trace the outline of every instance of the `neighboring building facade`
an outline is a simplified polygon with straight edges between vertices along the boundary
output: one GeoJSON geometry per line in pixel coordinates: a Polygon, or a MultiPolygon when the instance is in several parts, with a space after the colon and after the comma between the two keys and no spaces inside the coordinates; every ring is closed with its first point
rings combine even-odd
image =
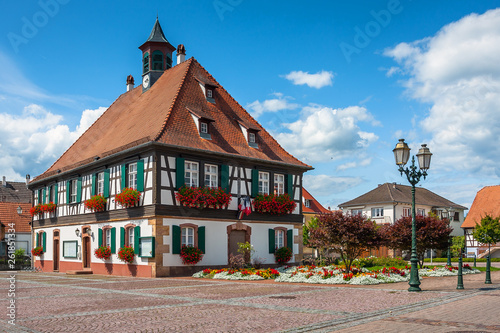
{"type": "MultiPolygon", "coordinates": [[[[394,183],[385,183],[370,191],[352,200],[338,205],[344,213],[357,214],[362,214],[379,224],[384,224],[393,223],[402,217],[411,216],[411,209],[412,201],[411,186],[402,185],[394,183]]],[[[415,192],[416,214],[422,215],[426,215],[431,212],[437,215],[441,218],[448,218],[453,229],[452,236],[462,236],[463,234],[460,227],[464,219],[464,212],[467,208],[452,202],[424,188],[417,187],[415,192]]]]}
{"type": "Polygon", "coordinates": [[[16,249],[24,249],[29,257],[31,249],[31,225],[30,227],[31,217],[29,212],[32,205],[32,192],[28,190],[26,182],[15,182],[7,181],[4,176],[0,188],[0,257],[4,257],[8,254],[7,249],[7,241],[11,239],[15,240],[16,249]],[[14,233],[15,237],[7,236],[14,233]]]}
{"type": "MultiPolygon", "coordinates": [[[[302,188],[302,211],[304,218],[304,225],[308,224],[310,220],[318,214],[326,213],[330,213],[331,211],[323,207],[305,188],[302,188]]],[[[313,248],[304,247],[303,250],[304,256],[313,256],[313,248]]]]}
{"type": "MultiPolygon", "coordinates": [[[[461,226],[464,232],[466,244],[465,245],[466,249],[465,252],[468,257],[478,256],[481,257],[487,254],[488,244],[481,244],[475,240],[472,234],[475,226],[481,223],[481,219],[487,215],[489,215],[494,218],[500,217],[500,185],[495,186],[488,186],[483,188],[477,193],[467,216],[461,226]]],[[[500,243],[491,246],[491,258],[500,258],[500,243]]]]}
{"type": "Polygon", "coordinates": [[[185,61],[184,45],[177,48],[178,64],[172,67],[172,53],[175,49],[166,39],[157,20],[148,40],[141,46],[143,74],[142,86],[133,88],[133,77],[127,77],[127,89],[85,133],[46,171],[31,182],[30,187],[34,192],[34,204],[52,202],[57,205],[56,211],[34,218],[35,237],[47,250],[34,264],[44,271],[91,271],[95,273],[155,277],[183,274],[207,267],[226,266],[231,253],[236,254],[237,243],[247,241],[254,245],[256,255],[269,264],[274,263],[274,249],[288,245],[293,251],[292,263],[302,260],[302,174],[311,168],[286,152],[227,92],[194,58],[185,61]],[[254,197],[260,193],[289,194],[298,207],[289,215],[275,215],[254,212],[238,220],[239,198],[254,197]],[[182,185],[197,187],[223,188],[232,198],[228,208],[189,208],[180,205],[176,195],[182,185]],[[195,245],[204,251],[204,258],[194,268],[183,266],[179,253],[182,245],[195,245]],[[116,202],[116,197],[126,186],[142,193],[138,207],[122,208],[116,202]],[[105,212],[93,213],[83,205],[94,194],[101,194],[108,199],[105,212]],[[133,265],[118,261],[117,251],[124,245],[133,246],[136,254],[133,265]],[[94,252],[100,245],[109,246],[113,254],[109,260],[96,259],[94,252]]]}

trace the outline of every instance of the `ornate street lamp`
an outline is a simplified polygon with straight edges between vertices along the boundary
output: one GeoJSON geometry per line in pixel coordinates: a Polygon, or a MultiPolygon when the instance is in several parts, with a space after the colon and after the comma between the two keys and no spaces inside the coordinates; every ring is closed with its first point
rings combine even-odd
{"type": "Polygon", "coordinates": [[[412,236],[411,259],[410,258],[411,267],[409,286],[410,284],[408,291],[421,291],[419,286],[420,284],[418,273],[418,260],[416,246],[416,224],[415,201],[415,185],[419,182],[421,177],[426,178],[429,167],[432,154],[424,143],[416,155],[418,159],[419,169],[418,171],[415,162],[415,157],[412,155],[412,163],[409,167],[405,168],[404,167],[408,161],[410,153],[410,149],[403,139],[400,139],[393,151],[395,157],[396,165],[398,164],[401,175],[406,174],[408,180],[412,186],[412,236]]]}

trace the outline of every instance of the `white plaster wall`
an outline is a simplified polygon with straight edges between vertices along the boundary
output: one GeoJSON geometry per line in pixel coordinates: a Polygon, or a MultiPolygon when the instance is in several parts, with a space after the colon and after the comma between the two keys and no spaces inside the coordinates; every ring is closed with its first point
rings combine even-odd
{"type": "MultiPolygon", "coordinates": [[[[172,226],[187,223],[192,223],[201,226],[205,226],[205,247],[206,253],[201,261],[196,266],[217,265],[227,265],[228,249],[228,242],[227,227],[235,222],[204,221],[187,219],[163,218],[163,225],[169,226],[171,231],[169,236],[163,236],[164,244],[169,244],[172,251],[172,226]]],[[[289,229],[293,229],[293,225],[287,224],[257,223],[244,223],[252,228],[250,241],[256,251],[254,256],[259,257],[265,260],[264,262],[270,264],[274,263],[274,254],[269,253],[268,234],[268,229],[273,229],[276,227],[283,227],[289,229]]],[[[163,256],[163,266],[183,266],[182,262],[179,254],[165,253],[163,256]]],[[[298,244],[294,244],[293,249],[294,254],[298,254],[298,244]]],[[[298,235],[298,230],[294,230],[294,235],[298,235]]]]}

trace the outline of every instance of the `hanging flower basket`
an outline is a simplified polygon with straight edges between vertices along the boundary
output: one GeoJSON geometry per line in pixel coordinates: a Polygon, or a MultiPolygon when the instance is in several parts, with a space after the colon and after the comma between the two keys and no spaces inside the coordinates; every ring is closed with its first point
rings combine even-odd
{"type": "Polygon", "coordinates": [[[111,256],[111,251],[110,247],[106,246],[101,246],[95,250],[95,255],[97,258],[105,260],[110,258],[111,256]]]}
{"type": "Polygon", "coordinates": [[[254,200],[253,203],[255,211],[262,213],[267,213],[275,215],[283,215],[292,213],[296,207],[296,202],[290,198],[288,194],[284,194],[276,196],[272,194],[271,195],[266,194],[262,195],[258,195],[254,200]]]}
{"type": "Polygon", "coordinates": [[[193,265],[197,263],[202,260],[203,256],[203,253],[198,247],[190,246],[183,245],[181,249],[180,255],[183,263],[185,265],[193,265]]]}
{"type": "Polygon", "coordinates": [[[135,255],[133,247],[127,246],[121,247],[118,253],[118,258],[123,261],[130,264],[131,263],[133,263],[134,259],[134,255],[135,255]]]}
{"type": "Polygon", "coordinates": [[[176,197],[180,204],[187,207],[204,209],[205,208],[221,209],[227,207],[231,201],[231,195],[226,193],[222,188],[196,187],[192,187],[182,186],[176,195],[176,197]]]}
{"type": "Polygon", "coordinates": [[[116,202],[121,205],[121,206],[126,208],[133,207],[138,205],[141,193],[136,190],[129,188],[124,188],[121,193],[117,194],[115,198],[116,202]]]}
{"type": "Polygon", "coordinates": [[[43,247],[39,247],[41,246],[37,247],[36,247],[31,250],[32,255],[38,257],[40,257],[43,253],[43,247]]]}
{"type": "Polygon", "coordinates": [[[280,264],[284,264],[289,261],[292,257],[293,253],[291,249],[285,246],[278,249],[276,249],[274,254],[276,263],[280,264]]]}
{"type": "Polygon", "coordinates": [[[36,215],[37,216],[43,215],[42,214],[43,212],[41,208],[41,204],[39,204],[35,206],[30,209],[30,214],[32,217],[36,215]]]}
{"type": "Polygon", "coordinates": [[[101,195],[94,195],[89,199],[85,201],[85,207],[90,210],[94,212],[99,212],[104,211],[106,207],[107,199],[105,198],[101,195]]]}

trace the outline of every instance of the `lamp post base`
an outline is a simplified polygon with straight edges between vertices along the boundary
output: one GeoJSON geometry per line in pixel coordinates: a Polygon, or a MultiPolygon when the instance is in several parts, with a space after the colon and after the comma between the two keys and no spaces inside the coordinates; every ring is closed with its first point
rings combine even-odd
{"type": "Polygon", "coordinates": [[[409,283],[410,287],[409,287],[408,291],[413,292],[419,292],[421,291],[420,284],[421,284],[419,279],[418,272],[418,264],[417,259],[412,258],[410,261],[411,263],[410,279],[409,283]]]}

